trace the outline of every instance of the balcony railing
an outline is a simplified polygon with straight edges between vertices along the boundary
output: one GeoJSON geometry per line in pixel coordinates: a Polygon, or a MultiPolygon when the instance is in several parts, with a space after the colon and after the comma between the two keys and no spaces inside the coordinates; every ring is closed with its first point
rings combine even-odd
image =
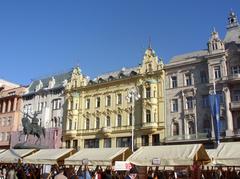
{"type": "Polygon", "coordinates": [[[110,127],[102,127],[101,131],[104,133],[111,133],[112,132],[112,128],[110,127]]]}
{"type": "Polygon", "coordinates": [[[65,135],[71,137],[75,137],[77,134],[77,130],[66,130],[65,133],[65,135]]]}
{"type": "Polygon", "coordinates": [[[231,106],[231,110],[240,110],[240,101],[232,101],[230,105],[231,106]]]}
{"type": "Polygon", "coordinates": [[[208,133],[198,133],[196,134],[190,134],[182,135],[170,136],[166,137],[166,141],[173,141],[188,140],[194,140],[203,139],[207,139],[208,137],[208,133]]]}

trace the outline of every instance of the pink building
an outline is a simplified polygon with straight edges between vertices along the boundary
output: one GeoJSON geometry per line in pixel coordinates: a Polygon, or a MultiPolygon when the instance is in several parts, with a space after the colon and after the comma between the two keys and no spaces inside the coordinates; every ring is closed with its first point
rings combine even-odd
{"type": "Polygon", "coordinates": [[[10,140],[11,132],[21,130],[21,117],[22,115],[20,111],[22,103],[21,95],[25,92],[26,88],[16,84],[0,79],[0,148],[9,148],[10,146],[10,140]]]}

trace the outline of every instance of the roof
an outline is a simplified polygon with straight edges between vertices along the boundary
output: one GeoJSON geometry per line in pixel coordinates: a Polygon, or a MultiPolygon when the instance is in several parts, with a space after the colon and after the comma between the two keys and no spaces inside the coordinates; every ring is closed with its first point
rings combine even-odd
{"type": "Polygon", "coordinates": [[[227,143],[220,143],[216,150],[214,150],[212,154],[213,162],[211,162],[215,165],[230,166],[240,166],[240,142],[229,142],[227,143]]]}
{"type": "Polygon", "coordinates": [[[122,68],[121,70],[108,73],[98,76],[92,81],[97,82],[99,81],[97,80],[104,80],[109,81],[109,78],[116,79],[117,79],[121,78],[121,74],[122,76],[126,76],[127,77],[138,73],[137,72],[138,67],[133,67],[131,68],[122,68]],[[135,74],[130,73],[132,72],[135,74]]]}
{"type": "Polygon", "coordinates": [[[0,153],[0,163],[18,163],[19,159],[20,159],[34,152],[35,151],[37,150],[34,149],[9,149],[2,153],[0,153]]]}
{"type": "Polygon", "coordinates": [[[171,58],[170,63],[180,62],[184,60],[189,59],[196,58],[208,55],[208,50],[200,50],[198,51],[192,51],[194,52],[187,53],[180,55],[172,57],[172,60],[171,58]]]}
{"type": "Polygon", "coordinates": [[[37,86],[38,85],[40,80],[41,80],[41,81],[43,85],[42,89],[43,88],[47,88],[49,84],[49,81],[52,80],[52,76],[55,80],[55,83],[53,87],[51,88],[57,88],[63,86],[64,79],[65,80],[69,80],[71,78],[72,70],[68,72],[55,75],[49,76],[45,78],[40,79],[36,80],[33,81],[30,85],[28,89],[29,92],[27,93],[31,93],[35,92],[35,90],[37,86]]]}
{"type": "Polygon", "coordinates": [[[24,158],[23,161],[24,163],[41,164],[49,164],[53,165],[54,164],[58,164],[59,161],[65,159],[63,158],[69,157],[72,152],[74,152],[73,149],[42,149],[37,152],[29,156],[24,158]]]}
{"type": "Polygon", "coordinates": [[[119,161],[126,160],[127,156],[128,158],[132,152],[131,152],[129,148],[92,148],[90,149],[83,149],[73,155],[68,158],[66,158],[64,164],[67,165],[78,165],[83,163],[83,160],[87,160],[88,161],[88,165],[112,165],[112,162],[117,159],[119,161]]]}
{"type": "Polygon", "coordinates": [[[226,33],[224,40],[224,43],[227,43],[234,42],[238,44],[240,44],[240,26],[236,26],[238,27],[229,28],[226,33]]]}
{"type": "Polygon", "coordinates": [[[200,161],[205,162],[210,161],[209,157],[203,145],[201,144],[192,144],[188,145],[179,145],[157,146],[149,146],[141,147],[128,158],[127,161],[139,166],[152,166],[156,165],[161,166],[183,166],[192,165],[194,161],[200,161]],[[159,161],[158,164],[153,164],[153,160],[158,161],[159,161]]]}

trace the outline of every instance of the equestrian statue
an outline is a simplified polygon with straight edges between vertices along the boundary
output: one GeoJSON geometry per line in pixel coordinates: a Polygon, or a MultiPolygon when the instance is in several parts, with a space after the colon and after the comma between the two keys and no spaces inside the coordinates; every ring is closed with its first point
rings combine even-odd
{"type": "Polygon", "coordinates": [[[39,123],[38,125],[39,119],[37,117],[38,113],[36,112],[32,115],[34,116],[31,116],[27,113],[23,113],[22,123],[23,129],[23,130],[19,137],[19,142],[22,135],[25,135],[24,143],[26,143],[28,139],[29,135],[32,135],[37,137],[37,140],[35,142],[36,145],[39,140],[41,145],[41,135],[43,135],[45,139],[45,128],[40,126],[39,123]],[[30,118],[31,120],[33,122],[30,122],[30,118]]]}

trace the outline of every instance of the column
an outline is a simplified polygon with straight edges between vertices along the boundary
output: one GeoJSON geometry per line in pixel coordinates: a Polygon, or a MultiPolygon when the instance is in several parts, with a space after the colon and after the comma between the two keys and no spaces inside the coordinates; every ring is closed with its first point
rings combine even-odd
{"type": "Polygon", "coordinates": [[[6,111],[6,101],[3,101],[2,113],[5,113],[6,111]]]}
{"type": "Polygon", "coordinates": [[[224,87],[223,89],[225,100],[225,105],[226,115],[227,125],[226,136],[232,136],[233,134],[233,123],[232,114],[230,110],[230,102],[231,100],[230,95],[230,91],[228,87],[224,87]]]}
{"type": "Polygon", "coordinates": [[[8,103],[8,107],[7,112],[10,112],[11,108],[11,104],[12,106],[11,101],[9,98],[8,103]]]}
{"type": "Polygon", "coordinates": [[[152,134],[147,135],[149,136],[149,146],[152,146],[152,134]]]}
{"type": "Polygon", "coordinates": [[[17,98],[15,96],[13,106],[13,111],[16,111],[17,109],[17,98]]]}

